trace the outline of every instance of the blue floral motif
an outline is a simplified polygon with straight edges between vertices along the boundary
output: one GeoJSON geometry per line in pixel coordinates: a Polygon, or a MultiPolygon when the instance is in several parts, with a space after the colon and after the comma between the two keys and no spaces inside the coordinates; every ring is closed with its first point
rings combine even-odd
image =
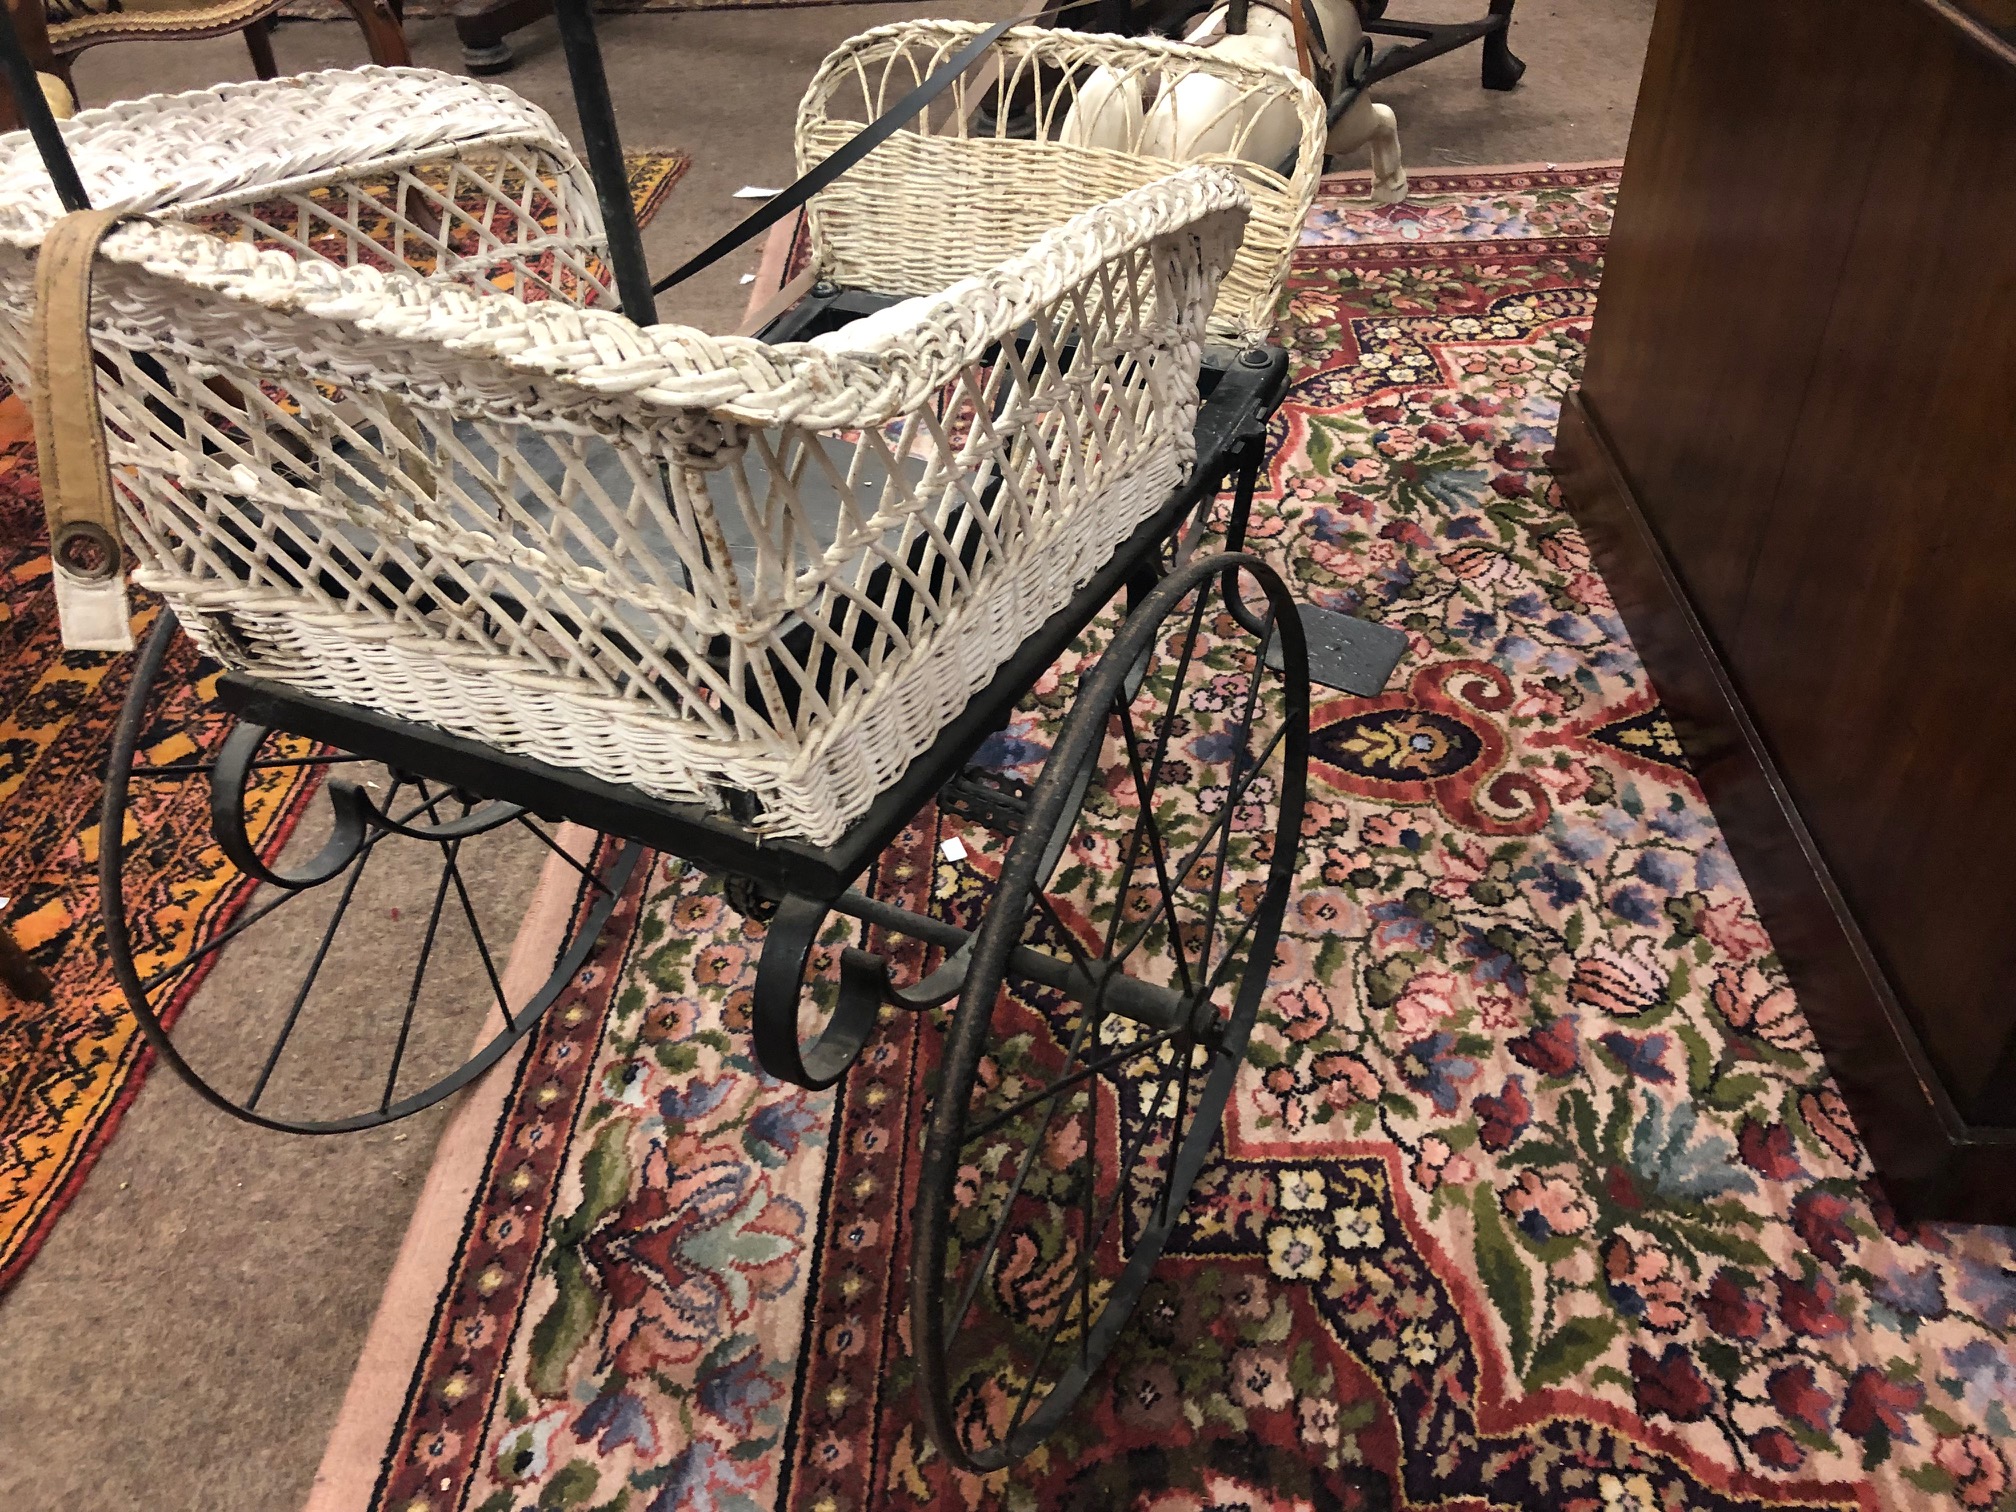
{"type": "Polygon", "coordinates": [[[1674,1074],[1664,1063],[1664,1057],[1670,1046],[1669,1036],[1661,1032],[1640,1037],[1614,1031],[1601,1035],[1599,1043],[1634,1076],[1641,1080],[1656,1083],[1672,1083],[1675,1079],[1674,1074]]]}
{"type": "Polygon", "coordinates": [[[786,1385],[764,1368],[763,1356],[752,1338],[730,1341],[746,1346],[743,1352],[714,1369],[703,1371],[698,1380],[697,1398],[702,1408],[721,1421],[737,1437],[752,1435],[769,1409],[786,1394],[786,1385]]]}
{"type": "Polygon", "coordinates": [[[676,1456],[667,1467],[663,1485],[645,1512],[758,1512],[755,1494],[761,1489],[763,1472],[758,1461],[738,1461],[719,1449],[712,1441],[700,1440],[676,1456]]]}
{"type": "Polygon", "coordinates": [[[1535,879],[1538,889],[1555,907],[1560,908],[1581,900],[1587,894],[1584,884],[1574,871],[1549,860],[1538,867],[1535,879]]]}
{"type": "Polygon", "coordinates": [[[1189,752],[1197,761],[1209,764],[1222,764],[1230,759],[1241,744],[1237,730],[1226,728],[1201,734],[1189,743],[1189,752]]]}
{"type": "Polygon", "coordinates": [[[1914,1270],[1901,1265],[1894,1265],[1878,1279],[1875,1294],[1879,1301],[1897,1313],[1915,1319],[1931,1319],[1945,1315],[1947,1305],[1940,1270],[1936,1264],[1928,1263],[1914,1270]]]}
{"type": "Polygon", "coordinates": [[[581,1443],[595,1440],[598,1454],[609,1455],[624,1445],[635,1445],[640,1456],[648,1459],[658,1453],[658,1438],[641,1398],[628,1391],[620,1391],[598,1397],[581,1411],[572,1429],[581,1443]]]}
{"type": "Polygon", "coordinates": [[[1397,1059],[1403,1080],[1413,1090],[1428,1096],[1438,1111],[1446,1116],[1455,1113],[1460,1101],[1459,1084],[1474,1079],[1479,1069],[1476,1061],[1453,1053],[1454,1036],[1446,1031],[1440,1031],[1406,1045],[1397,1059]]]}
{"type": "Polygon", "coordinates": [[[1437,932],[1431,923],[1413,910],[1405,900],[1391,900],[1374,905],[1370,912],[1375,924],[1375,940],[1381,947],[1426,951],[1433,950],[1437,942],[1437,932]]]}
{"type": "Polygon", "coordinates": [[[744,1144],[754,1159],[767,1166],[779,1166],[796,1152],[805,1136],[819,1126],[821,1121],[805,1107],[802,1096],[764,1104],[751,1118],[744,1132],[744,1144]]]}
{"type": "Polygon", "coordinates": [[[1528,994],[1528,983],[1524,972],[1510,952],[1495,944],[1484,932],[1474,926],[1467,926],[1461,948],[1464,954],[1477,962],[1473,974],[1477,980],[1503,986],[1516,996],[1523,997],[1528,994]]]}
{"type": "Polygon", "coordinates": [[[1618,889],[1610,898],[1610,908],[1618,916],[1632,923],[1649,926],[1657,923],[1660,917],[1659,905],[1642,887],[1632,884],[1618,889]]]}
{"type": "Polygon", "coordinates": [[[1665,892],[1671,893],[1680,890],[1688,870],[1682,859],[1662,850],[1650,849],[1641,854],[1633,870],[1638,877],[1665,892]]]}
{"type": "Polygon", "coordinates": [[[1755,1183],[1736,1159],[1733,1143],[1722,1134],[1699,1129],[1696,1108],[1691,1102],[1676,1103],[1669,1113],[1664,1104],[1648,1092],[1643,1114],[1633,1130],[1629,1165],[1643,1187],[1672,1203],[1699,1203],[1728,1192],[1754,1192],[1755,1183]]]}
{"type": "Polygon", "coordinates": [[[660,1114],[668,1121],[689,1121],[701,1117],[719,1107],[733,1089],[732,1078],[718,1077],[710,1080],[690,1080],[661,1094],[659,1101],[660,1114]]]}
{"type": "Polygon", "coordinates": [[[1957,1290],[1969,1309],[1989,1327],[1999,1333],[2007,1333],[2016,1323],[2016,1272],[1968,1253],[1960,1257],[1957,1290]]]}
{"type": "Polygon", "coordinates": [[[1048,757],[1049,745],[1025,738],[1011,728],[992,733],[984,740],[973,758],[974,765],[991,770],[1004,770],[1036,764],[1048,757]]]}

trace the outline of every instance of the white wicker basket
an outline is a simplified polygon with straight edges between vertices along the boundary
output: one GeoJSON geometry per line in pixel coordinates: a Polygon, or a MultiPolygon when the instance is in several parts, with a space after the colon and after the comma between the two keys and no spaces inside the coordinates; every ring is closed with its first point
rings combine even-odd
{"type": "MultiPolygon", "coordinates": [[[[1246,183],[1253,208],[1241,253],[1223,280],[1209,327],[1213,338],[1247,345],[1264,340],[1273,328],[1288,266],[1320,181],[1328,119],[1316,88],[1292,70],[1232,59],[1214,50],[1166,41],[1023,27],[997,42],[992,65],[971,69],[910,129],[897,134],[813,201],[809,217],[815,264],[836,283],[920,295],[1018,252],[1045,230],[1194,161],[1221,164],[1246,183]],[[1248,158],[1293,157],[1290,172],[1248,158]],[[986,109],[1003,97],[1009,109],[986,109]]],[[[844,42],[821,65],[800,105],[796,152],[801,173],[829,155],[984,29],[980,22],[912,21],[881,27],[844,42]]]]}
{"type": "MultiPolygon", "coordinates": [[[[765,832],[831,843],[1180,479],[1191,457],[1204,323],[1246,221],[1249,192],[1224,168],[1191,166],[1100,204],[1106,179],[1075,183],[1070,153],[1051,166],[1056,193],[1094,206],[991,263],[992,240],[946,268],[957,288],[851,338],[777,346],[674,327],[636,328],[608,308],[599,223],[580,167],[545,113],[494,86],[424,71],[364,69],[157,98],[82,114],[64,128],[93,199],[211,225],[133,223],[105,240],[92,322],[112,465],[135,581],[164,595],[195,640],[229,668],[675,799],[721,805],[729,788],[755,795],[765,832]]],[[[23,135],[0,138],[0,369],[23,384],[35,251],[57,208],[23,135]]],[[[886,233],[943,242],[952,209],[886,233]]]]}

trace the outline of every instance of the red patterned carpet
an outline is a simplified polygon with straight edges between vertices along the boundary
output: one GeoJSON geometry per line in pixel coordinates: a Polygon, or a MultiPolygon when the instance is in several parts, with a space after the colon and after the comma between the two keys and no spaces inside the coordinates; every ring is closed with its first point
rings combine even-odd
{"type": "MultiPolygon", "coordinates": [[[[25,406],[0,383],[0,758],[0,894],[8,899],[4,915],[19,945],[52,981],[52,1003],[28,1005],[0,992],[0,1292],[28,1263],[114,1128],[151,1059],[102,952],[96,870],[100,774],[128,679],[128,657],[61,650],[30,425],[25,406]]],[[[228,924],[245,895],[243,881],[211,842],[206,795],[159,783],[140,793],[128,850],[140,971],[149,974],[228,924]]],[[[187,760],[222,740],[228,721],[205,710],[204,676],[192,654],[177,654],[166,674],[187,689],[164,712],[160,729],[170,744],[151,747],[156,761],[187,760]]],[[[314,768],[273,771],[250,791],[254,835],[287,823],[314,785],[314,768]]],[[[150,625],[159,605],[144,600],[135,624],[150,625]]],[[[170,1011],[201,983],[198,968],[170,1011]]]]}
{"type": "MultiPolygon", "coordinates": [[[[1318,207],[1290,291],[1296,383],[1282,412],[1262,542],[1307,597],[1406,629],[1412,648],[1386,695],[1320,705],[1300,890],[1222,1143],[1137,1319],[1075,1421],[1021,1467],[985,1481],[952,1473],[921,1436],[906,1355],[903,1284],[919,1124],[938,1034],[922,1015],[900,1019],[833,1093],[789,1092],[755,1074],[745,1034],[757,937],[698,875],[661,864],[640,882],[594,961],[541,1029],[494,1122],[479,1129],[473,1201],[421,1216],[452,1235],[447,1272],[407,1278],[406,1314],[425,1321],[387,1387],[353,1390],[352,1410],[394,1425],[343,1505],[417,1509],[1137,1509],[1141,1512],[1312,1512],[1412,1508],[1624,1512],[1767,1508],[2010,1508],[2016,1278],[2008,1233],[1896,1225],[1732,862],[1546,468],[1560,396],[1574,378],[1595,299],[1615,169],[1420,175],[1408,205],[1375,211],[1333,190],[1318,207]]],[[[972,878],[934,853],[960,822],[926,815],[883,861],[884,881],[953,905],[972,878]]],[[[1038,706],[1009,733],[1014,759],[1041,755],[1048,727],[1038,706]]]]}

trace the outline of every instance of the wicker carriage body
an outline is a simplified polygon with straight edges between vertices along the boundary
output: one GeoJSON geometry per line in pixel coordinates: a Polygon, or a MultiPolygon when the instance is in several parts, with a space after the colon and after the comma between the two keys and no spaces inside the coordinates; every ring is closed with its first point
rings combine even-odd
{"type": "MultiPolygon", "coordinates": [[[[782,345],[629,323],[612,310],[592,194],[567,144],[544,113],[496,87],[418,70],[362,70],[153,99],[81,115],[64,129],[94,201],[160,216],[113,232],[100,255],[92,329],[116,492],[136,582],[162,595],[201,647],[232,670],[673,799],[718,807],[747,794],[757,831],[827,844],[847,827],[1180,479],[1191,457],[1206,318],[1240,243],[1250,194],[1222,167],[1192,166],[1107,198],[1067,151],[1048,158],[1031,195],[1091,206],[1004,254],[986,237],[944,266],[953,289],[857,336],[782,345]]],[[[19,135],[0,144],[0,369],[23,384],[35,251],[57,208],[19,135]]]]}

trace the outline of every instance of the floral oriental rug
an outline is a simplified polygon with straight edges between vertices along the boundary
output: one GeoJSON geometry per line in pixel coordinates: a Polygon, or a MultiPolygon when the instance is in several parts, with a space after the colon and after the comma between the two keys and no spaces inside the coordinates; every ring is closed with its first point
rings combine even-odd
{"type": "MultiPolygon", "coordinates": [[[[20,1003],[0,989],[0,1292],[21,1272],[116,1127],[152,1059],[110,972],[101,944],[95,867],[100,776],[129,675],[126,657],[61,650],[31,426],[25,404],[0,381],[0,898],[0,917],[54,986],[49,1005],[20,1003]]],[[[211,841],[206,795],[194,785],[161,784],[153,794],[139,790],[128,856],[140,972],[181,959],[228,924],[243,899],[242,880],[211,841]]],[[[229,724],[211,707],[206,689],[216,670],[198,665],[185,641],[164,673],[163,686],[184,685],[164,709],[146,748],[157,763],[193,759],[222,739],[229,724]]],[[[281,834],[313,787],[315,768],[273,769],[249,789],[254,834],[281,834]]],[[[655,210],[687,165],[682,154],[649,152],[631,158],[633,194],[643,217],[655,210]]],[[[138,639],[159,608],[148,600],[135,623],[138,639]]],[[[192,973],[170,1013],[198,987],[204,967],[192,973]]]]}
{"type": "MultiPolygon", "coordinates": [[[[1547,470],[1560,396],[1574,379],[1595,299],[1617,170],[1600,167],[1419,176],[1408,204],[1375,210],[1334,179],[1307,228],[1283,329],[1296,361],[1258,535],[1304,596],[1406,629],[1411,651],[1382,696],[1320,700],[1300,888],[1222,1141],[1134,1323],[1072,1422],[1022,1466],[985,1480],[952,1473],[923,1436],[907,1379],[903,1288],[917,1140],[938,1034],[919,1014],[893,1023],[833,1092],[802,1094],[757,1075],[745,1035],[760,927],[740,922],[706,880],[675,862],[653,865],[517,1067],[466,1120],[467,1170],[422,1201],[436,1263],[401,1270],[325,1468],[316,1506],[416,1512],[1127,1508],[1145,1512],[1314,1512],[1415,1508],[1601,1512],[2015,1507],[2016,1277],[2008,1232],[1900,1225],[1885,1203],[1727,849],[1547,470]]],[[[963,884],[937,847],[961,822],[927,811],[881,863],[885,883],[945,899],[963,884]]],[[[1047,725],[1032,713],[993,748],[1004,765],[1041,759],[1047,725]]]]}

